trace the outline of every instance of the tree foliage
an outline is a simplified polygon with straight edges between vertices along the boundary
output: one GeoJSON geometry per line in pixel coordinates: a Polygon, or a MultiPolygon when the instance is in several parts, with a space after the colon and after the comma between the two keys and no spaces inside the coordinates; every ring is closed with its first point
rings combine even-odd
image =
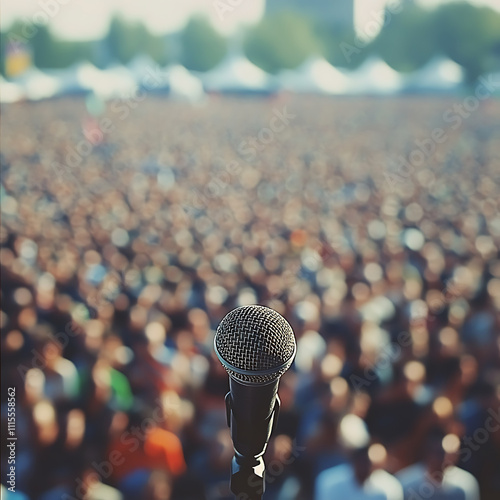
{"type": "Polygon", "coordinates": [[[125,65],[138,55],[143,54],[147,54],[160,65],[164,65],[168,62],[169,58],[166,42],[163,37],[151,34],[144,24],[140,22],[130,22],[124,19],[120,16],[115,16],[111,21],[106,40],[107,45],[111,58],[125,65]]]}
{"type": "Polygon", "coordinates": [[[452,59],[464,67],[468,80],[473,83],[483,72],[498,70],[500,58],[500,13],[488,7],[476,7],[464,2],[454,2],[442,6],[436,10],[435,15],[437,30],[437,44],[442,51],[452,59]]]}
{"type": "Polygon", "coordinates": [[[59,39],[52,34],[46,25],[39,25],[16,22],[10,28],[7,32],[2,34],[2,56],[5,61],[7,47],[10,43],[16,50],[22,46],[31,50],[35,66],[45,69],[55,69],[64,68],[79,60],[90,59],[92,55],[93,46],[92,42],[71,41],[59,39]]]}
{"type": "Polygon", "coordinates": [[[414,4],[408,4],[400,13],[392,16],[390,20],[381,31],[374,43],[374,50],[391,66],[399,72],[411,72],[423,66],[435,55],[437,46],[436,27],[435,17],[432,13],[414,4]]]}
{"type": "Polygon", "coordinates": [[[245,53],[251,61],[269,73],[275,73],[283,69],[293,69],[302,63],[306,58],[319,49],[319,46],[310,21],[296,13],[284,11],[265,17],[257,26],[250,31],[245,42],[245,53]]]}
{"type": "Polygon", "coordinates": [[[0,32],[0,73],[1,75],[5,75],[5,59],[6,55],[7,37],[6,33],[2,32],[0,32]]]}
{"type": "Polygon", "coordinates": [[[187,69],[198,71],[206,71],[214,67],[222,60],[226,53],[227,49],[227,44],[225,38],[218,33],[210,24],[207,20],[201,17],[194,17],[189,21],[181,34],[181,43],[182,47],[181,62],[187,69]]]}
{"type": "Polygon", "coordinates": [[[332,65],[352,69],[358,67],[372,52],[372,44],[363,42],[357,37],[353,29],[339,29],[339,27],[328,23],[323,23],[318,26],[316,31],[321,49],[324,56],[332,65]]]}
{"type": "MultiPolygon", "coordinates": [[[[379,21],[384,24],[378,36],[367,44],[350,29],[342,29],[326,21],[313,23],[311,19],[292,11],[283,11],[268,16],[248,31],[244,43],[244,51],[251,61],[270,73],[295,68],[313,53],[322,53],[333,65],[354,68],[372,53],[377,53],[390,65],[399,71],[408,72],[423,66],[434,56],[444,54],[462,66],[470,83],[486,72],[500,69],[500,12],[486,7],[477,7],[462,1],[444,4],[433,10],[427,10],[407,1],[399,12],[390,14],[386,9],[386,18],[379,21]]],[[[170,59],[166,37],[153,34],[140,22],[129,21],[118,15],[111,20],[108,33],[101,41],[70,41],[57,38],[46,25],[17,22],[1,33],[0,70],[5,73],[6,46],[16,42],[26,46],[33,56],[34,64],[41,68],[63,68],[82,60],[90,60],[103,68],[113,61],[125,64],[138,55],[146,54],[163,67],[170,59]]],[[[180,62],[190,70],[207,71],[222,60],[227,50],[226,40],[204,18],[193,17],[179,35],[180,62]]]]}

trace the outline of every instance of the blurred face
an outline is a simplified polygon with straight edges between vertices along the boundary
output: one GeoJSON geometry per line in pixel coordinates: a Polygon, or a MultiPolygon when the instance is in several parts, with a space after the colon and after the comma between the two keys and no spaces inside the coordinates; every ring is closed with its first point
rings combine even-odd
{"type": "Polygon", "coordinates": [[[35,423],[37,432],[37,436],[39,443],[43,446],[50,446],[56,439],[59,432],[59,427],[57,423],[56,414],[54,407],[49,401],[44,400],[36,404],[33,409],[33,419],[35,423]]]}
{"type": "Polygon", "coordinates": [[[47,368],[54,369],[57,362],[60,358],[62,352],[61,347],[57,342],[51,341],[44,346],[42,351],[44,359],[46,363],[47,368]]]}
{"type": "Polygon", "coordinates": [[[73,409],[68,413],[67,422],[67,430],[66,445],[70,448],[75,448],[81,444],[83,440],[85,429],[85,415],[81,410],[77,409],[73,409]]]}

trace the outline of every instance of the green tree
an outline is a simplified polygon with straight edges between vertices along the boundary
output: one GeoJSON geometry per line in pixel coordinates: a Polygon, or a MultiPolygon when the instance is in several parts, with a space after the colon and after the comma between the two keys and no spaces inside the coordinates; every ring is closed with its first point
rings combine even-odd
{"type": "Polygon", "coordinates": [[[5,32],[1,31],[0,32],[0,74],[4,76],[5,76],[5,58],[6,54],[7,36],[5,32]]]}
{"type": "Polygon", "coordinates": [[[165,37],[152,34],[143,24],[139,24],[134,29],[137,31],[135,36],[138,40],[140,52],[148,55],[161,66],[166,65],[170,59],[166,42],[165,37]]]}
{"type": "Polygon", "coordinates": [[[10,28],[7,33],[3,34],[2,51],[3,58],[5,55],[5,48],[8,43],[23,45],[30,48],[33,56],[33,64],[42,69],[62,68],[66,67],[80,60],[91,58],[93,44],[91,42],[68,41],[59,39],[53,36],[47,26],[43,25],[26,24],[19,22],[15,22],[10,28]]]}
{"type": "Polygon", "coordinates": [[[11,46],[15,50],[25,47],[30,47],[33,54],[33,61],[36,66],[45,67],[49,67],[54,58],[54,40],[47,26],[43,25],[38,25],[16,21],[10,27],[4,36],[5,38],[2,47],[4,54],[7,46],[11,46]]]}
{"type": "Polygon", "coordinates": [[[47,26],[38,24],[36,34],[29,40],[33,53],[33,61],[34,65],[40,68],[50,68],[56,66],[57,52],[56,43],[47,26]]]}
{"type": "Polygon", "coordinates": [[[167,45],[164,37],[151,34],[145,25],[140,22],[130,22],[124,19],[120,16],[115,16],[111,21],[106,39],[106,43],[111,58],[125,65],[138,55],[143,54],[147,54],[160,65],[164,65],[168,62],[169,58],[167,45]]]}
{"type": "Polygon", "coordinates": [[[425,65],[437,52],[436,21],[433,13],[414,4],[407,4],[401,12],[390,17],[374,42],[374,48],[387,63],[399,72],[411,72],[425,65]]]}
{"type": "Polygon", "coordinates": [[[147,36],[145,47],[145,53],[149,55],[155,62],[161,66],[167,65],[171,59],[166,40],[163,36],[157,36],[150,33],[148,38],[147,36]]]}
{"type": "Polygon", "coordinates": [[[43,53],[36,45],[36,40],[34,40],[33,48],[35,63],[39,68],[51,68],[58,69],[65,68],[77,62],[84,60],[90,60],[92,57],[92,42],[88,42],[70,41],[53,38],[48,53],[43,53]]]}
{"type": "Polygon", "coordinates": [[[499,62],[500,32],[500,14],[489,7],[476,7],[464,2],[454,2],[442,6],[436,10],[437,36],[437,42],[440,49],[452,59],[464,67],[468,82],[473,83],[482,73],[498,69],[499,62]]]}
{"type": "Polygon", "coordinates": [[[275,73],[283,69],[294,69],[313,53],[319,50],[319,45],[314,33],[312,24],[310,20],[292,11],[286,11],[267,16],[255,27],[249,32],[244,45],[246,55],[253,63],[270,73],[275,73]]]}
{"type": "Polygon", "coordinates": [[[372,43],[365,42],[356,37],[356,32],[352,29],[339,29],[339,27],[328,23],[321,23],[317,26],[316,30],[322,52],[324,56],[332,65],[352,69],[358,67],[367,57],[372,51],[372,43]]]}
{"type": "Polygon", "coordinates": [[[181,63],[188,69],[198,71],[207,71],[215,66],[222,60],[226,53],[227,49],[227,44],[225,38],[218,33],[210,24],[207,20],[201,17],[195,17],[189,20],[181,35],[181,44],[182,48],[181,63]]]}
{"type": "Polygon", "coordinates": [[[112,58],[123,64],[130,62],[134,57],[140,53],[139,42],[140,44],[140,30],[137,29],[137,24],[126,21],[120,16],[114,16],[111,21],[106,39],[111,58],[112,58]]]}

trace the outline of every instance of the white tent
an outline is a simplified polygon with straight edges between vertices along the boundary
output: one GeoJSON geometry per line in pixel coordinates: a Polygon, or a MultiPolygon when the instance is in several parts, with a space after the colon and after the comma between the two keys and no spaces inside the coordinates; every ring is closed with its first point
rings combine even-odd
{"type": "Polygon", "coordinates": [[[202,79],[205,89],[209,91],[222,92],[260,93],[263,92],[267,93],[272,90],[271,80],[265,72],[252,63],[243,54],[234,54],[227,57],[216,67],[203,75],[202,79]]]}
{"type": "Polygon", "coordinates": [[[349,93],[356,94],[391,94],[396,93],[402,89],[402,78],[400,74],[392,68],[384,61],[378,57],[371,57],[363,62],[361,66],[354,71],[350,73],[351,84],[349,93]]]}
{"type": "Polygon", "coordinates": [[[76,94],[93,92],[99,97],[103,99],[109,99],[117,97],[125,97],[131,95],[136,87],[135,80],[128,70],[122,66],[116,66],[105,70],[101,70],[89,62],[80,62],[64,70],[52,72],[52,75],[58,79],[60,83],[60,94],[76,94]]]}
{"type": "Polygon", "coordinates": [[[126,97],[130,95],[136,87],[135,82],[132,76],[126,68],[117,66],[106,70],[101,70],[87,61],[78,65],[75,69],[75,75],[77,83],[83,88],[93,92],[99,97],[103,99],[111,99],[117,97],[126,97]]]}
{"type": "Polygon", "coordinates": [[[144,88],[149,91],[156,90],[167,90],[169,85],[166,73],[152,58],[147,55],[138,55],[128,65],[127,67],[134,79],[136,83],[140,88],[144,88]]]}
{"type": "Polygon", "coordinates": [[[0,75],[0,103],[12,103],[20,101],[24,98],[24,93],[22,88],[20,85],[13,82],[7,81],[0,75]]]}
{"type": "Polygon", "coordinates": [[[58,94],[60,90],[60,83],[58,79],[50,75],[43,72],[35,67],[31,67],[19,76],[13,79],[13,83],[17,84],[22,90],[27,99],[32,100],[39,100],[52,97],[58,94]]]}
{"type": "Polygon", "coordinates": [[[98,78],[100,70],[90,63],[82,61],[74,64],[67,68],[60,70],[55,70],[50,73],[54,78],[58,79],[60,86],[60,94],[85,94],[91,92],[93,88],[93,83],[96,77],[98,78]]]}
{"type": "Polygon", "coordinates": [[[119,98],[127,97],[133,94],[137,87],[135,80],[128,69],[123,66],[115,66],[101,71],[100,78],[96,79],[96,83],[94,87],[94,92],[99,96],[105,99],[119,98]]]}
{"type": "Polygon", "coordinates": [[[305,93],[343,94],[348,91],[350,84],[350,78],[339,70],[334,67],[322,57],[316,56],[308,59],[298,68],[294,70],[286,70],[281,72],[278,77],[280,88],[294,92],[305,93]]]}
{"type": "Polygon", "coordinates": [[[140,54],[135,57],[129,62],[127,66],[130,71],[137,81],[141,79],[147,71],[148,69],[156,67],[157,65],[153,59],[149,56],[144,54],[140,54]]]}
{"type": "MultiPolygon", "coordinates": [[[[491,80],[494,82],[499,82],[500,80],[500,71],[492,74],[491,75],[491,80]]],[[[496,85],[496,90],[495,88],[492,92],[492,94],[496,96],[500,96],[500,89],[498,85],[496,85]]],[[[488,78],[489,75],[485,73],[484,77],[488,78]]]]}
{"type": "Polygon", "coordinates": [[[170,90],[169,94],[172,98],[177,99],[186,100],[190,102],[196,102],[201,100],[204,96],[203,84],[199,78],[188,71],[186,68],[181,65],[172,65],[166,69],[166,75],[170,90]]]}
{"type": "Polygon", "coordinates": [[[435,57],[424,66],[408,76],[404,80],[404,86],[405,90],[414,91],[445,91],[456,89],[462,84],[464,76],[462,67],[455,62],[448,58],[442,56],[440,57],[435,57]]]}

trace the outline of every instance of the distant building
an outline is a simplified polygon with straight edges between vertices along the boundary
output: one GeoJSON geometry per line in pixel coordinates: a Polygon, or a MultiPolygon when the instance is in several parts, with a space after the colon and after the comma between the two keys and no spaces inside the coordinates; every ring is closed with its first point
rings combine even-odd
{"type": "Polygon", "coordinates": [[[320,21],[343,28],[348,28],[353,29],[354,23],[354,0],[266,0],[266,14],[273,13],[284,10],[293,10],[304,14],[310,17],[315,21],[320,21]]]}

